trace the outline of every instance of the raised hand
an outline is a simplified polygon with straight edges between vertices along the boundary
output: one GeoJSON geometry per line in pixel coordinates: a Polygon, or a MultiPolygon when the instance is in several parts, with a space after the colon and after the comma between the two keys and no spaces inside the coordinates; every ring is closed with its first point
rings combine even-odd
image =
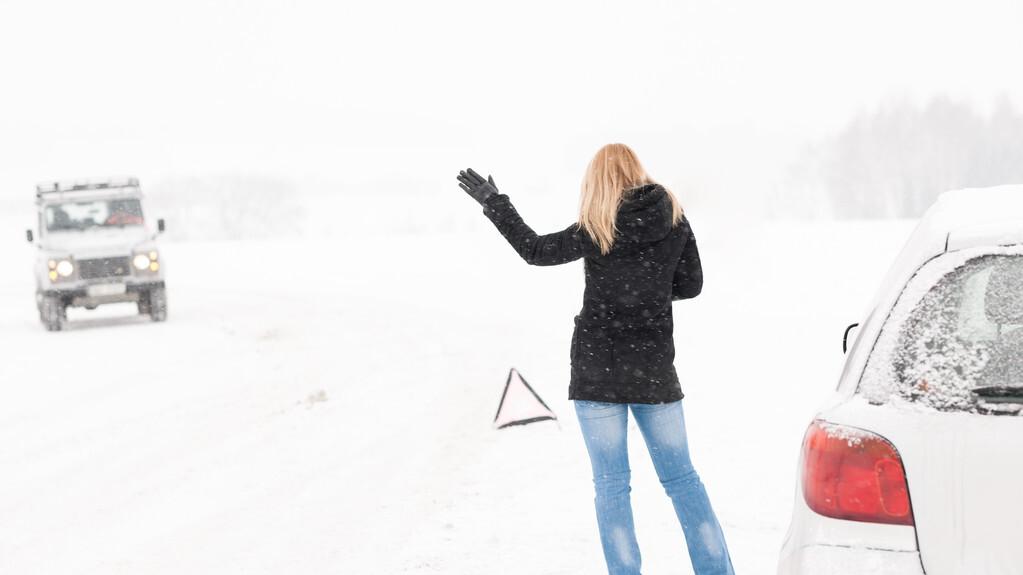
{"type": "Polygon", "coordinates": [[[474,199],[482,205],[489,197],[498,193],[498,189],[491,175],[486,179],[470,168],[467,170],[461,171],[457,177],[460,187],[474,199]]]}

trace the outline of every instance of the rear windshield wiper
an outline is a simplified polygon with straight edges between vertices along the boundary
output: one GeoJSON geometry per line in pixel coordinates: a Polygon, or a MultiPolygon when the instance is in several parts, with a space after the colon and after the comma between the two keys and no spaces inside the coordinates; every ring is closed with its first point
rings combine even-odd
{"type": "Polygon", "coordinates": [[[974,388],[971,391],[978,397],[989,403],[1023,403],[1023,385],[1000,385],[996,386],[986,386],[974,388]]]}
{"type": "Polygon", "coordinates": [[[995,415],[1023,415],[1023,385],[1004,385],[1002,386],[990,386],[978,387],[971,390],[976,400],[977,408],[980,413],[995,415]]]}

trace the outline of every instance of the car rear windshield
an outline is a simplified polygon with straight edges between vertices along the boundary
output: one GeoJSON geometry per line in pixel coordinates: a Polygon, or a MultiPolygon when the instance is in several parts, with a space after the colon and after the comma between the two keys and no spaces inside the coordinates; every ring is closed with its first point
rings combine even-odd
{"type": "Polygon", "coordinates": [[[908,283],[886,322],[871,354],[860,387],[860,392],[873,402],[906,401],[937,410],[1008,414],[1018,414],[1023,406],[1023,251],[1006,248],[1000,252],[978,255],[966,253],[947,254],[929,262],[908,283]]]}
{"type": "Polygon", "coordinates": [[[48,206],[45,212],[47,231],[64,231],[83,230],[91,228],[117,227],[143,224],[143,218],[140,200],[127,198],[62,203],[48,206]]]}

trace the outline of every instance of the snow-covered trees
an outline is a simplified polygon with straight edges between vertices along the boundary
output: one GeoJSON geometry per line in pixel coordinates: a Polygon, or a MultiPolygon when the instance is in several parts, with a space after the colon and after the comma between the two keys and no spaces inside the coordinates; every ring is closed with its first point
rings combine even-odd
{"type": "Polygon", "coordinates": [[[1006,97],[998,101],[989,113],[981,113],[969,104],[944,97],[937,97],[922,105],[904,100],[888,103],[871,112],[861,113],[834,137],[809,147],[791,169],[781,200],[803,214],[825,214],[846,218],[887,217],[914,217],[920,215],[940,193],[951,189],[988,186],[1023,182],[1023,117],[1006,97]]]}

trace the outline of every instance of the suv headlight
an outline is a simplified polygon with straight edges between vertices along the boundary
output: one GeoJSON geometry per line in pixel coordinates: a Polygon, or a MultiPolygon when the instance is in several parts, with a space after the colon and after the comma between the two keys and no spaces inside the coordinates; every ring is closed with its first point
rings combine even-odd
{"type": "Polygon", "coordinates": [[[56,281],[60,278],[67,278],[73,275],[74,271],[74,263],[69,259],[52,259],[47,262],[49,271],[48,276],[51,281],[56,281]]]}
{"type": "Polygon", "coordinates": [[[73,274],[74,270],[74,266],[70,260],[62,260],[57,263],[56,270],[58,274],[62,277],[69,277],[73,274]]]}
{"type": "Polygon", "coordinates": [[[149,252],[136,254],[133,259],[133,266],[139,271],[158,272],[160,265],[158,260],[159,258],[158,252],[150,251],[149,252]]]}

